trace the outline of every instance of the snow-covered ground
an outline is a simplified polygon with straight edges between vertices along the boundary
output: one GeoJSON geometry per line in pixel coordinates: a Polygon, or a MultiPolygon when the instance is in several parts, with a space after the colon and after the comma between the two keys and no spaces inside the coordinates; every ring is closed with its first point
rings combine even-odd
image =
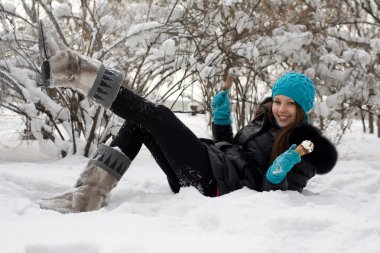
{"type": "MultiPolygon", "coordinates": [[[[101,210],[88,213],[66,214],[40,209],[36,203],[38,199],[60,193],[70,188],[86,163],[86,159],[79,156],[72,156],[59,160],[47,157],[39,153],[35,143],[21,143],[17,139],[20,123],[13,116],[3,117],[0,122],[0,252],[9,253],[84,253],[185,252],[250,252],[319,252],[355,252],[376,253],[380,251],[380,139],[372,135],[361,133],[360,122],[353,127],[353,131],[347,134],[339,147],[340,159],[336,167],[330,174],[313,178],[304,192],[256,192],[245,189],[217,198],[205,198],[192,188],[185,188],[178,194],[172,194],[161,171],[154,162],[148,151],[144,148],[113,192],[109,205],[101,210]]],[[[204,116],[191,117],[179,115],[198,135],[209,136],[204,123],[204,116]]]]}

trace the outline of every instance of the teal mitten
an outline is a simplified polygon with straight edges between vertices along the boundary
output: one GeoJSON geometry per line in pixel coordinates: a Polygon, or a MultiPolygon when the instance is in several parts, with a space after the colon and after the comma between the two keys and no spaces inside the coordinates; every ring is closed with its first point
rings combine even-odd
{"type": "Polygon", "coordinates": [[[269,168],[266,174],[266,177],[269,182],[273,184],[278,184],[282,182],[285,178],[287,174],[293,167],[293,166],[301,161],[301,158],[299,154],[295,151],[296,146],[294,143],[290,148],[275,159],[273,163],[269,168]]]}
{"type": "Polygon", "coordinates": [[[230,102],[228,96],[228,90],[223,90],[225,91],[220,91],[213,99],[211,103],[212,110],[213,114],[213,120],[214,124],[219,125],[231,125],[232,122],[230,116],[230,102]]]}

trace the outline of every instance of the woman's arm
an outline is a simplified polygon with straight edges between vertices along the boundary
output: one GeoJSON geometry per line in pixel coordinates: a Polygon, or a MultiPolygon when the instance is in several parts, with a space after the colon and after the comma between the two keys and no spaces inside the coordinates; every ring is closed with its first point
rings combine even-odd
{"type": "Polygon", "coordinates": [[[232,122],[230,116],[230,103],[228,95],[229,90],[232,86],[234,77],[230,72],[227,77],[226,81],[221,90],[213,99],[211,103],[212,111],[213,114],[212,127],[213,140],[216,142],[228,141],[226,142],[232,143],[233,139],[233,134],[231,124],[232,122]]]}
{"type": "Polygon", "coordinates": [[[274,190],[286,190],[289,188],[288,184],[287,175],[294,167],[297,164],[301,162],[301,156],[311,153],[315,147],[311,141],[305,140],[301,144],[297,146],[294,144],[286,151],[275,159],[271,166],[269,168],[264,179],[263,186],[263,191],[274,190]]]}

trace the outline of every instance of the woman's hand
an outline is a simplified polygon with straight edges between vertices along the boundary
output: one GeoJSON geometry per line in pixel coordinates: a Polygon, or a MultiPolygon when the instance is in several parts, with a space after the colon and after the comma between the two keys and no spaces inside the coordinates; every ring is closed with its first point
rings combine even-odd
{"type": "Polygon", "coordinates": [[[227,79],[222,87],[222,91],[219,92],[213,99],[211,103],[212,110],[213,114],[213,120],[214,124],[219,125],[231,125],[230,110],[230,103],[228,95],[228,91],[232,86],[234,78],[238,73],[238,68],[230,68],[228,74],[227,79]]]}
{"type": "Polygon", "coordinates": [[[213,99],[211,103],[211,105],[213,116],[213,120],[214,124],[219,125],[231,125],[230,110],[230,103],[228,95],[228,88],[227,90],[223,90],[218,93],[213,99]]]}
{"type": "Polygon", "coordinates": [[[282,182],[285,178],[287,174],[293,167],[293,166],[301,161],[301,156],[296,150],[296,146],[294,143],[290,148],[275,159],[273,163],[269,168],[266,174],[266,177],[269,182],[273,184],[278,184],[282,182]]]}
{"type": "Polygon", "coordinates": [[[228,72],[228,75],[225,83],[222,88],[222,90],[229,90],[232,86],[234,78],[238,76],[239,70],[237,67],[233,67],[235,68],[230,68],[228,72]]]}
{"type": "Polygon", "coordinates": [[[301,156],[311,153],[314,149],[314,144],[309,140],[305,140],[297,146],[294,144],[286,151],[275,159],[273,163],[268,170],[266,174],[267,180],[273,184],[278,184],[282,182],[285,178],[288,172],[293,168],[295,164],[299,163],[301,160],[301,156]]]}

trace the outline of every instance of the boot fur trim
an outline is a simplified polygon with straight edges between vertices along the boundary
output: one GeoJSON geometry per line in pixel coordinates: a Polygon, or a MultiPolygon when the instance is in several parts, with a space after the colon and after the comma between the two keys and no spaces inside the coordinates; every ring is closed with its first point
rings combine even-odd
{"type": "Polygon", "coordinates": [[[107,108],[110,108],[112,104],[116,97],[122,82],[125,76],[120,72],[116,70],[106,67],[102,64],[98,72],[97,76],[93,85],[88,94],[88,97],[93,99],[96,102],[102,105],[107,108]]]}
{"type": "Polygon", "coordinates": [[[103,144],[100,144],[96,152],[93,157],[89,162],[94,164],[105,170],[119,180],[123,175],[130,165],[131,161],[126,155],[113,148],[103,144]]]}

